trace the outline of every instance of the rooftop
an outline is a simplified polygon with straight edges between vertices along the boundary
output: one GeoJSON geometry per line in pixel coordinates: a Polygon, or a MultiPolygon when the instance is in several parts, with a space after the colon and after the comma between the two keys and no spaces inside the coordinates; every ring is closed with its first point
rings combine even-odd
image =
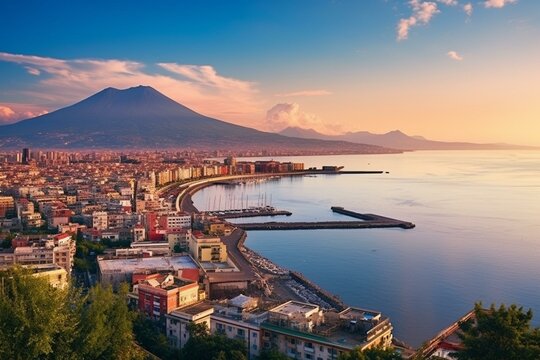
{"type": "Polygon", "coordinates": [[[172,257],[154,257],[142,258],[120,259],[108,260],[98,259],[98,264],[102,273],[111,272],[118,272],[131,273],[136,271],[151,270],[169,270],[176,271],[186,269],[198,269],[196,263],[188,256],[174,256],[172,257]]]}
{"type": "Polygon", "coordinates": [[[291,316],[296,313],[301,313],[305,315],[313,311],[318,311],[319,307],[316,305],[305,303],[294,301],[290,301],[283,304],[279,305],[269,311],[287,316],[291,316]]]}

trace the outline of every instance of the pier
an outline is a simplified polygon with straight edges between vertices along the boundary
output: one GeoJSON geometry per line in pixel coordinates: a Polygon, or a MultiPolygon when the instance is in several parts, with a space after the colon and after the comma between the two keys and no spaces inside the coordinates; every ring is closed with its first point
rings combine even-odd
{"type": "Polygon", "coordinates": [[[235,224],[245,230],[298,230],[321,229],[352,229],[375,228],[394,228],[411,229],[415,227],[413,223],[386,217],[374,214],[363,214],[344,209],[343,207],[332,207],[331,211],[359,219],[362,221],[330,221],[308,222],[275,222],[253,223],[235,224]]]}

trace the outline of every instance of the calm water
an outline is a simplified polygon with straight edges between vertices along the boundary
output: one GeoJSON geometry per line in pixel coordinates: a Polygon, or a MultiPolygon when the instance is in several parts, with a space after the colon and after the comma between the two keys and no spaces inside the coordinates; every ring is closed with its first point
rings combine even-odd
{"type": "Polygon", "coordinates": [[[369,212],[414,222],[417,226],[414,230],[385,229],[285,231],[249,232],[247,245],[282,266],[300,271],[323,287],[339,295],[350,305],[380,310],[392,319],[396,336],[415,345],[419,345],[472,308],[475,301],[490,303],[517,303],[535,310],[535,324],[540,325],[540,152],[484,151],[437,151],[388,155],[367,155],[273,158],[277,160],[305,162],[306,166],[342,165],[349,170],[386,170],[390,174],[376,175],[318,175],[314,177],[286,178],[242,186],[214,186],[197,193],[193,199],[200,209],[244,203],[248,198],[249,205],[265,202],[278,208],[293,211],[289,221],[338,219],[347,221],[352,219],[331,213],[330,206],[336,205],[360,212],[369,212]]]}

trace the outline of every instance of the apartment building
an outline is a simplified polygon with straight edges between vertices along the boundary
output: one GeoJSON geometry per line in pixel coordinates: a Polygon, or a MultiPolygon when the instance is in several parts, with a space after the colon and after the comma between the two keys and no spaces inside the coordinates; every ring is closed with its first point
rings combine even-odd
{"type": "Polygon", "coordinates": [[[341,354],[357,347],[363,350],[373,347],[387,347],[391,345],[393,328],[388,318],[378,312],[356,308],[348,308],[340,312],[332,311],[323,311],[316,305],[294,301],[290,301],[269,310],[268,315],[268,321],[261,324],[263,334],[262,343],[265,349],[276,348],[281,352],[294,359],[321,360],[335,360],[341,354]]]}
{"type": "Polygon", "coordinates": [[[189,248],[190,252],[195,259],[200,262],[227,262],[227,256],[226,245],[222,242],[220,238],[211,236],[206,236],[200,233],[193,233],[189,242],[189,248]]]}

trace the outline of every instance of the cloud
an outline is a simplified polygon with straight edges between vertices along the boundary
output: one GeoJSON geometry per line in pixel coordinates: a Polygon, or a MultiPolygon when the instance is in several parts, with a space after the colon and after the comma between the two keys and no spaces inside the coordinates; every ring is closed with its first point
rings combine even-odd
{"type": "Polygon", "coordinates": [[[298,127],[306,129],[314,129],[326,134],[334,134],[338,129],[334,126],[327,124],[316,115],[307,113],[301,110],[298,103],[278,103],[267,111],[266,119],[265,130],[274,132],[278,132],[288,127],[298,127]]]}
{"type": "Polygon", "coordinates": [[[484,6],[487,8],[501,8],[505,6],[505,5],[512,4],[517,2],[517,0],[488,0],[484,1],[484,6]]]}
{"type": "Polygon", "coordinates": [[[436,0],[439,2],[448,6],[456,6],[458,3],[458,1],[456,0],[436,0]]]}
{"type": "Polygon", "coordinates": [[[10,120],[14,117],[16,113],[9,107],[5,106],[0,106],[0,122],[7,122],[10,120]]]}
{"type": "Polygon", "coordinates": [[[0,104],[0,124],[7,124],[19,121],[20,120],[35,117],[47,113],[48,111],[44,109],[31,105],[25,104],[0,104]]]}
{"type": "Polygon", "coordinates": [[[464,12],[469,16],[471,16],[473,12],[473,5],[470,3],[466,3],[468,4],[464,4],[463,7],[464,12]]]}
{"type": "Polygon", "coordinates": [[[329,91],[325,90],[303,90],[301,91],[291,92],[287,93],[283,93],[275,94],[275,96],[280,97],[300,97],[321,96],[329,95],[333,94],[329,91]]]}
{"type": "Polygon", "coordinates": [[[408,18],[403,18],[398,22],[397,29],[397,40],[399,41],[407,39],[411,27],[418,25],[424,25],[428,24],[434,15],[440,12],[438,9],[437,3],[429,1],[414,0],[410,0],[409,5],[412,9],[412,15],[408,18]]]}
{"type": "Polygon", "coordinates": [[[25,67],[28,73],[32,75],[39,76],[41,73],[38,69],[30,67],[25,67]]]}
{"type": "Polygon", "coordinates": [[[143,63],[128,60],[108,59],[77,59],[69,60],[38,56],[22,55],[0,52],[0,60],[19,64],[34,75],[47,74],[39,79],[30,89],[20,91],[19,95],[26,97],[27,102],[39,103],[50,109],[68,105],[107,87],[127,88],[138,85],[150,85],[173,99],[206,115],[218,117],[233,122],[247,125],[256,117],[261,117],[265,110],[257,96],[258,90],[255,83],[221,75],[210,65],[191,65],[172,63],[158,63],[159,69],[167,71],[167,75],[157,71],[149,71],[143,63]]]}
{"type": "Polygon", "coordinates": [[[464,59],[463,56],[462,56],[455,51],[449,51],[447,54],[450,59],[457,61],[462,61],[464,59]]]}

